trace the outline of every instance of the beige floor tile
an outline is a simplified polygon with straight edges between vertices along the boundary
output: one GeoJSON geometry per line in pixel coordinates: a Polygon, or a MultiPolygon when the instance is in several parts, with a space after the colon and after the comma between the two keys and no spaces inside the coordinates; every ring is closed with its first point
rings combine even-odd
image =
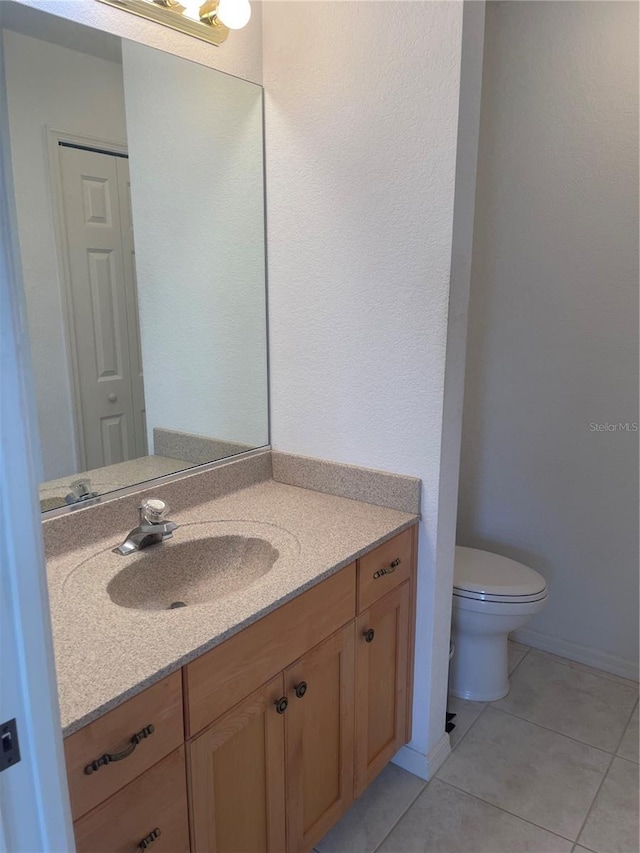
{"type": "Polygon", "coordinates": [[[520,717],[609,752],[614,752],[623,733],[630,714],[638,698],[637,690],[632,685],[603,678],[587,668],[569,666],[563,660],[531,651],[523,661],[511,678],[511,690],[507,697],[495,703],[494,706],[520,717]]]}
{"type": "Polygon", "coordinates": [[[372,853],[382,841],[424,788],[424,781],[390,763],[330,832],[316,846],[317,853],[372,853]]]}
{"type": "Polygon", "coordinates": [[[560,662],[575,669],[581,669],[592,674],[597,675],[603,678],[632,687],[638,690],[639,684],[637,680],[630,679],[593,667],[562,657],[536,649],[531,649],[538,655],[544,656],[560,662]]]}
{"type": "Polygon", "coordinates": [[[639,837],[640,829],[638,813],[639,801],[638,765],[620,758],[615,758],[599,792],[585,826],[579,838],[580,843],[597,853],[637,853],[639,846],[639,837]]]}
{"type": "Polygon", "coordinates": [[[475,721],[486,706],[486,703],[474,702],[458,698],[451,695],[448,699],[448,711],[456,714],[455,722],[455,728],[449,735],[452,749],[456,747],[464,735],[475,721]]]}
{"type": "Polygon", "coordinates": [[[575,840],[610,761],[608,754],[503,712],[494,707],[488,707],[437,774],[439,778],[529,821],[567,838],[575,840]]]}
{"type": "Polygon", "coordinates": [[[509,641],[508,646],[508,670],[509,676],[513,672],[529,651],[529,647],[525,646],[514,641],[509,641]]]}
{"type": "Polygon", "coordinates": [[[617,752],[618,756],[639,763],[639,709],[637,705],[635,710],[625,732],[617,752]]]}
{"type": "Polygon", "coordinates": [[[572,843],[524,821],[435,779],[418,798],[379,849],[378,853],[526,853],[571,853],[572,843]]]}

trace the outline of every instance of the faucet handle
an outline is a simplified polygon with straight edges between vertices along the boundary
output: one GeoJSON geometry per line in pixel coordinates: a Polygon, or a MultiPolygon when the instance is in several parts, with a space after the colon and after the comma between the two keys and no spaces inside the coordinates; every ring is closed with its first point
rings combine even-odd
{"type": "Polygon", "coordinates": [[[151,498],[143,501],[140,507],[141,520],[143,519],[151,524],[161,523],[165,520],[169,512],[170,507],[166,502],[160,499],[155,499],[151,498]]]}
{"type": "Polygon", "coordinates": [[[70,491],[65,497],[65,501],[69,505],[83,501],[88,500],[97,496],[97,492],[93,490],[91,480],[87,477],[81,477],[72,481],[69,485],[70,491]]]}

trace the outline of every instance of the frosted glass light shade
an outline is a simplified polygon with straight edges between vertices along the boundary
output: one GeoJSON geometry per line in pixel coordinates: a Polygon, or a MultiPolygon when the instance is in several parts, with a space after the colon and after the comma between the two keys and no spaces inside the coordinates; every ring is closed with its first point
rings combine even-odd
{"type": "Polygon", "coordinates": [[[230,29],[241,29],[249,22],[251,15],[251,9],[249,0],[220,0],[217,10],[217,16],[221,23],[230,29]]]}

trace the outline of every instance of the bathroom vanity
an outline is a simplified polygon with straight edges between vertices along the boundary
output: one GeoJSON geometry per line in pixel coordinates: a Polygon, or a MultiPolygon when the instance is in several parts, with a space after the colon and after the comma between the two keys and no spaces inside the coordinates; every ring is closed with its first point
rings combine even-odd
{"type": "Polygon", "coordinates": [[[421,483],[415,479],[278,453],[269,450],[264,209],[263,88],[150,47],[6,1],[0,19],[15,207],[26,313],[28,319],[43,461],[40,493],[60,711],[75,837],[79,853],[196,850],[202,853],[303,853],[312,849],[410,737],[417,535],[421,483]],[[170,505],[173,537],[140,550],[127,533],[135,527],[142,499],[161,499],[170,505]],[[216,167],[206,181],[196,151],[205,151],[216,167]]]}
{"type": "MultiPolygon", "coordinates": [[[[77,516],[116,518],[119,532],[52,556],[48,564],[66,762],[77,849],[89,853],[153,849],[160,851],[263,851],[295,853],[310,851],[410,738],[411,720],[417,515],[266,479],[177,512],[178,527],[172,539],[127,557],[112,553],[123,531],[121,519],[140,499],[134,496],[51,521],[47,541],[69,534],[77,516]],[[228,588],[217,544],[239,540],[250,554],[244,585],[228,588]],[[169,600],[182,595],[187,606],[172,609],[169,600]],[[219,566],[208,565],[206,554],[219,555],[219,566]],[[264,560],[270,567],[261,574],[254,566],[264,560]],[[207,586],[207,571],[219,582],[207,586]],[[206,566],[194,576],[195,564],[206,566]]],[[[190,476],[163,488],[174,501],[187,480],[205,487],[220,471],[190,476]]],[[[224,470],[263,465],[269,451],[256,460],[227,464],[224,470]]]]}

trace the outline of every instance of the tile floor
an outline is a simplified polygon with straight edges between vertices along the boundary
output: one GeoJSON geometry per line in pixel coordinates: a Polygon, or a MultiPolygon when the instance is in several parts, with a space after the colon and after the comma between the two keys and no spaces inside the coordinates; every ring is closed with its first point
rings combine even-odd
{"type": "Polygon", "coordinates": [[[546,653],[510,642],[511,691],[506,698],[494,703],[477,703],[451,698],[449,709],[457,714],[455,730],[451,734],[452,753],[429,784],[390,764],[334,829],[316,846],[317,853],[539,853],[640,853],[639,830],[638,684],[546,653]]]}

